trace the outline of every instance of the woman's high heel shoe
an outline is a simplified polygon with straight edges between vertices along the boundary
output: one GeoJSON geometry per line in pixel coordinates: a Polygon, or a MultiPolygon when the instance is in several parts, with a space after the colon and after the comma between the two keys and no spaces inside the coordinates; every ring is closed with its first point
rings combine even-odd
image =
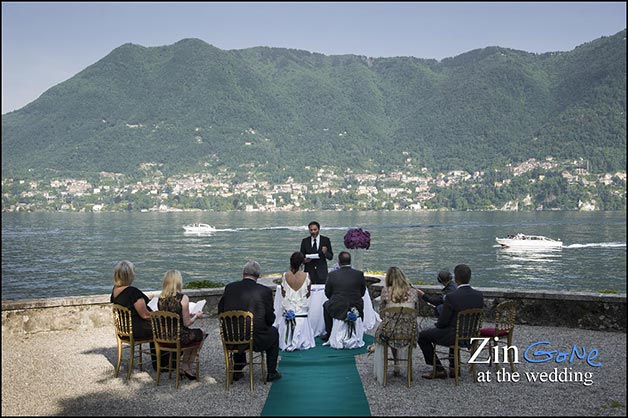
{"type": "Polygon", "coordinates": [[[196,380],[197,378],[197,376],[191,374],[184,370],[183,369],[181,375],[184,376],[190,380],[196,380]]]}

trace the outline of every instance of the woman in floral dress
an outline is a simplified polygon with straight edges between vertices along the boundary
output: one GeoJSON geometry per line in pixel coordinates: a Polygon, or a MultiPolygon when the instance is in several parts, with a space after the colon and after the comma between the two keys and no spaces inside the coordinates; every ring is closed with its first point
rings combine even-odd
{"type": "MultiPolygon", "coordinates": [[[[388,269],[385,279],[385,287],[382,288],[380,306],[380,313],[382,321],[375,332],[374,374],[379,383],[383,383],[383,367],[386,360],[386,352],[384,341],[388,335],[398,331],[401,334],[409,334],[416,325],[419,299],[417,291],[412,286],[401,269],[397,267],[393,266],[388,269]],[[411,314],[389,314],[385,309],[390,307],[399,307],[408,308],[411,314]],[[416,310],[411,312],[410,309],[416,310]]],[[[407,357],[407,347],[395,347],[393,342],[391,348],[394,359],[407,357]]],[[[397,364],[394,369],[394,375],[399,375],[400,371],[397,364]]],[[[417,332],[411,345],[416,346],[417,340],[417,332]]]]}
{"type": "Polygon", "coordinates": [[[196,352],[200,350],[206,336],[202,329],[196,328],[189,328],[198,318],[202,317],[204,312],[200,311],[193,315],[190,315],[189,308],[189,297],[181,293],[183,284],[181,273],[177,270],[169,270],[164,275],[162,291],[159,298],[158,305],[159,310],[167,311],[177,313],[180,317],[180,335],[181,343],[185,345],[196,342],[200,342],[200,344],[196,349],[190,350],[185,350],[182,359],[181,369],[184,375],[191,380],[195,380],[196,376],[191,363],[196,357],[196,352]]]}

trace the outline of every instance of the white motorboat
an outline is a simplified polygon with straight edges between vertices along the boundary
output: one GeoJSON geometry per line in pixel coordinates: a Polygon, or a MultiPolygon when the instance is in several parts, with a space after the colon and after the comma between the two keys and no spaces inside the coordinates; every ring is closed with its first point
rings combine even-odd
{"type": "Polygon", "coordinates": [[[516,248],[536,249],[549,248],[559,248],[563,246],[562,241],[548,238],[544,236],[534,235],[530,235],[519,233],[515,235],[509,235],[504,238],[496,237],[496,241],[503,247],[516,248]]]}
{"type": "Polygon", "coordinates": [[[184,228],[186,233],[209,233],[217,231],[214,227],[208,224],[202,223],[196,223],[192,224],[184,225],[183,228],[184,228]]]}

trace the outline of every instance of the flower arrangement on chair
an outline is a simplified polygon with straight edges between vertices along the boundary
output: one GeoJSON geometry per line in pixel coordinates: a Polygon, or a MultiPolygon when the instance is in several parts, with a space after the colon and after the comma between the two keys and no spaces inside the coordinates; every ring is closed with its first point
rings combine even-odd
{"type": "Polygon", "coordinates": [[[282,314],[285,319],[286,323],[285,343],[288,344],[289,338],[291,341],[296,325],[296,315],[294,311],[292,310],[287,310],[282,314]]]}
{"type": "Polygon", "coordinates": [[[356,307],[352,307],[347,313],[347,315],[345,319],[345,323],[347,324],[347,338],[349,338],[353,335],[355,334],[355,324],[359,316],[359,312],[356,307]]]}
{"type": "Polygon", "coordinates": [[[353,228],[348,230],[344,237],[344,244],[347,249],[370,249],[371,233],[361,228],[353,228]]]}

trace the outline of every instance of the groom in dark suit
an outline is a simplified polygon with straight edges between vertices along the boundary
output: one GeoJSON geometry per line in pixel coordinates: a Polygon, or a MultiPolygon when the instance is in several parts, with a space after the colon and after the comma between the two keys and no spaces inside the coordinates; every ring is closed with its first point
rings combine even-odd
{"type": "Polygon", "coordinates": [[[341,251],[338,257],[340,268],[330,273],[325,286],[325,294],[328,299],[323,305],[323,311],[326,331],[326,335],[320,338],[326,342],[331,334],[333,319],[344,320],[350,308],[355,307],[359,312],[361,318],[364,318],[364,304],[363,297],[366,291],[366,283],[363,272],[352,268],[351,265],[351,257],[350,253],[346,251],[341,251]]]}
{"type": "Polygon", "coordinates": [[[308,273],[312,284],[325,284],[328,276],[328,271],[327,260],[332,260],[333,256],[333,252],[330,240],[328,237],[320,235],[320,223],[313,221],[308,224],[310,236],[303,239],[301,243],[300,252],[305,256],[304,267],[304,271],[308,273]]]}
{"type": "MultiPolygon", "coordinates": [[[[218,313],[234,310],[241,310],[253,312],[253,349],[257,352],[265,351],[266,355],[267,371],[267,381],[272,381],[280,379],[281,375],[277,370],[279,347],[279,335],[277,329],[272,325],[275,320],[272,291],[267,287],[256,282],[261,274],[261,266],[255,261],[248,261],[243,268],[243,280],[230,283],[225,287],[223,295],[218,304],[218,313]]],[[[246,362],[246,353],[238,353],[234,355],[235,368],[241,370],[246,362]]],[[[242,371],[234,373],[234,380],[239,380],[242,376],[242,371]]]]}

